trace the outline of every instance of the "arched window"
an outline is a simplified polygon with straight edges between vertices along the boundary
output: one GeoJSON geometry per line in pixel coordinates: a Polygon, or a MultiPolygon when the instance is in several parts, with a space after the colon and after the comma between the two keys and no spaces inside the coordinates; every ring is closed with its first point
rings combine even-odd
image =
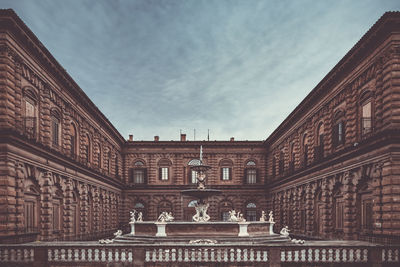
{"type": "Polygon", "coordinates": [[[24,132],[28,137],[33,139],[36,138],[37,132],[37,113],[38,115],[37,108],[37,103],[38,103],[37,99],[38,99],[36,94],[32,88],[24,88],[24,98],[23,102],[24,106],[23,105],[24,111],[24,116],[23,120],[24,126],[24,132]]]}
{"type": "Polygon", "coordinates": [[[245,212],[246,220],[249,221],[257,221],[257,207],[255,203],[253,202],[248,202],[246,206],[246,214],[245,212]]]}
{"type": "Polygon", "coordinates": [[[279,173],[281,176],[284,172],[284,163],[285,165],[284,156],[284,152],[285,151],[281,150],[279,156],[279,173]]]}
{"type": "Polygon", "coordinates": [[[75,126],[74,123],[71,123],[70,126],[70,133],[71,149],[70,154],[71,152],[71,157],[76,158],[76,157],[78,154],[78,148],[77,150],[78,144],[77,131],[75,126]]]}
{"type": "Polygon", "coordinates": [[[314,152],[315,160],[317,161],[321,160],[324,156],[324,126],[322,122],[318,124],[317,131],[317,145],[314,152]]]}
{"type": "Polygon", "coordinates": [[[102,165],[102,156],[101,145],[98,143],[96,143],[97,151],[97,161],[96,163],[98,168],[101,169],[102,165]]]}
{"type": "Polygon", "coordinates": [[[366,91],[361,95],[360,99],[361,113],[361,136],[365,136],[371,133],[373,128],[373,120],[372,116],[373,112],[372,111],[373,108],[372,103],[372,99],[373,99],[371,91],[366,91]]]}
{"type": "Polygon", "coordinates": [[[339,111],[335,113],[333,120],[332,139],[333,146],[336,147],[340,145],[344,144],[345,140],[345,130],[344,117],[344,113],[341,111],[339,111]]]}
{"type": "Polygon", "coordinates": [[[250,160],[246,163],[245,170],[245,183],[248,184],[256,184],[257,182],[257,174],[258,170],[255,161],[251,160],[250,160]]]}
{"type": "Polygon", "coordinates": [[[303,156],[302,159],[302,163],[303,167],[307,166],[308,164],[308,138],[307,134],[304,134],[302,141],[302,152],[303,156]]]}
{"type": "Polygon", "coordinates": [[[169,178],[170,171],[171,161],[167,159],[162,159],[158,162],[159,172],[159,180],[164,181],[168,181],[170,177],[169,178]]]}
{"type": "Polygon", "coordinates": [[[334,219],[333,225],[335,229],[335,233],[340,237],[341,236],[343,232],[344,220],[344,201],[342,192],[343,188],[342,184],[337,184],[334,189],[332,194],[333,198],[332,200],[333,204],[332,218],[334,219]]]}
{"type": "Polygon", "coordinates": [[[108,147],[107,158],[107,170],[110,175],[111,173],[111,159],[112,161],[111,155],[111,151],[108,147]]]}
{"type": "Polygon", "coordinates": [[[276,175],[276,156],[273,156],[272,161],[272,176],[275,177],[276,175]]]}
{"type": "Polygon", "coordinates": [[[200,160],[198,159],[194,159],[190,160],[188,164],[189,168],[189,182],[192,184],[196,184],[197,182],[197,172],[193,170],[190,169],[190,166],[196,166],[201,164],[200,160]]]}
{"type": "Polygon", "coordinates": [[[118,179],[119,177],[119,161],[118,154],[116,154],[115,157],[115,174],[118,179]]]}
{"type": "Polygon", "coordinates": [[[219,166],[220,164],[220,178],[223,182],[224,181],[232,180],[232,170],[233,164],[231,160],[227,159],[223,159],[222,161],[221,159],[219,166]]]}
{"type": "Polygon", "coordinates": [[[91,140],[89,134],[87,134],[86,133],[84,142],[85,156],[86,158],[85,159],[86,163],[90,163],[91,161],[91,153],[92,149],[91,140]]]}
{"type": "Polygon", "coordinates": [[[132,169],[131,170],[131,183],[134,184],[145,184],[147,181],[147,169],[144,162],[140,160],[138,160],[134,162],[134,165],[132,169]]]}
{"type": "Polygon", "coordinates": [[[60,139],[61,131],[60,127],[61,117],[58,111],[54,110],[52,110],[51,113],[51,127],[52,139],[52,143],[53,147],[58,149],[60,145],[60,139]]]}
{"type": "Polygon", "coordinates": [[[290,145],[290,153],[289,170],[290,173],[293,173],[295,169],[295,159],[296,161],[295,154],[295,148],[294,150],[295,145],[293,141],[290,145]]]}

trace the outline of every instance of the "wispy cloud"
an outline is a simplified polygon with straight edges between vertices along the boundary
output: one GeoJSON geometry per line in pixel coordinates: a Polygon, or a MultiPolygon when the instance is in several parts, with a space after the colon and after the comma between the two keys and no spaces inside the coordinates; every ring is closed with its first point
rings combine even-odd
{"type": "Polygon", "coordinates": [[[154,135],[159,135],[164,140],[178,139],[179,129],[186,131],[190,139],[195,127],[198,139],[206,139],[207,129],[211,129],[211,139],[227,139],[233,135],[238,139],[265,139],[385,11],[400,9],[400,4],[396,1],[231,1],[215,0],[195,1],[53,1],[6,1],[2,3],[3,8],[13,8],[101,110],[125,136],[132,132],[137,139],[149,140],[154,135]]]}

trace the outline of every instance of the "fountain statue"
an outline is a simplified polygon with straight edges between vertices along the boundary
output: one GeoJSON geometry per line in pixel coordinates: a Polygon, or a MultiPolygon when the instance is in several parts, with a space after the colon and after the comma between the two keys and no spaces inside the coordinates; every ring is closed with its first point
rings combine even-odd
{"type": "Polygon", "coordinates": [[[221,190],[209,189],[206,188],[206,183],[207,171],[212,167],[203,164],[203,149],[200,145],[200,153],[199,164],[189,167],[197,173],[196,178],[197,189],[191,189],[182,191],[181,194],[191,196],[197,198],[198,200],[195,206],[196,214],[192,216],[193,221],[198,222],[207,222],[210,220],[210,216],[206,213],[209,207],[209,204],[205,202],[205,199],[214,195],[220,194],[221,190]]]}

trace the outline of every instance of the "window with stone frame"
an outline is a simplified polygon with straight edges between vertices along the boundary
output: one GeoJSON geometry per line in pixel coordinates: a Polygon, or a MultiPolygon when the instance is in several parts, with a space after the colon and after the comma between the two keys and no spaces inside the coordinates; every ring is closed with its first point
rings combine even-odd
{"type": "Polygon", "coordinates": [[[80,232],[80,201],[78,192],[73,192],[72,195],[72,202],[70,205],[70,209],[72,218],[71,223],[72,221],[72,233],[74,236],[79,234],[80,232]]]}
{"type": "Polygon", "coordinates": [[[257,182],[257,176],[258,170],[255,161],[251,160],[250,160],[246,163],[245,170],[245,183],[248,184],[256,184],[257,182]]]}
{"type": "Polygon", "coordinates": [[[282,175],[284,174],[285,162],[285,157],[284,152],[285,151],[281,150],[279,156],[279,174],[282,175]]]}
{"type": "Polygon", "coordinates": [[[193,159],[188,162],[188,166],[189,174],[188,173],[189,180],[189,184],[196,184],[197,182],[197,172],[192,170],[190,167],[192,166],[196,166],[201,164],[199,159],[193,159]]]}
{"type": "Polygon", "coordinates": [[[112,162],[111,164],[112,159],[111,154],[112,156],[111,151],[111,150],[112,149],[108,148],[107,157],[107,162],[106,160],[107,165],[106,167],[108,174],[111,174],[112,170],[111,171],[112,166],[112,162]]]}
{"type": "Polygon", "coordinates": [[[40,197],[40,192],[37,186],[31,185],[26,188],[24,194],[24,220],[25,232],[28,233],[35,233],[39,232],[38,222],[40,217],[39,211],[40,211],[39,199],[40,197]]]}
{"type": "Polygon", "coordinates": [[[344,144],[345,142],[345,121],[344,112],[340,111],[337,111],[334,116],[333,120],[332,137],[332,143],[334,147],[337,147],[344,144]]]}
{"type": "Polygon", "coordinates": [[[373,111],[373,99],[371,91],[366,91],[361,95],[360,100],[360,106],[361,112],[360,110],[361,116],[361,136],[366,136],[372,132],[373,130],[373,115],[372,117],[373,111]]]}
{"type": "Polygon", "coordinates": [[[70,153],[71,157],[76,158],[78,154],[78,143],[77,130],[75,124],[71,122],[70,125],[70,140],[71,146],[70,153]]]}
{"type": "Polygon", "coordinates": [[[289,166],[289,173],[292,174],[295,170],[295,162],[296,158],[295,151],[295,144],[293,141],[290,145],[290,152],[289,157],[290,155],[289,166]]]}
{"type": "Polygon", "coordinates": [[[115,157],[115,163],[114,161],[115,167],[115,175],[118,179],[120,177],[119,170],[119,161],[118,154],[116,154],[115,157]]]}
{"type": "Polygon", "coordinates": [[[302,154],[301,163],[303,167],[306,167],[308,164],[308,154],[309,150],[308,145],[308,138],[307,134],[304,134],[302,141],[302,154]]]}
{"type": "Polygon", "coordinates": [[[158,168],[159,180],[163,181],[167,181],[170,180],[170,169],[171,165],[172,165],[170,160],[168,159],[160,159],[160,161],[158,163],[158,168]]]}
{"type": "Polygon", "coordinates": [[[55,148],[59,148],[60,146],[61,127],[61,117],[57,111],[56,110],[52,110],[51,115],[51,130],[52,142],[52,146],[55,148]]]}
{"type": "Polygon", "coordinates": [[[225,159],[220,161],[220,179],[223,181],[227,181],[232,180],[232,169],[233,165],[232,161],[228,159],[225,159]]]}
{"type": "Polygon", "coordinates": [[[102,167],[102,151],[100,143],[97,142],[96,144],[97,154],[97,160],[96,164],[98,169],[101,169],[102,167]]]}
{"type": "Polygon", "coordinates": [[[62,227],[63,215],[63,211],[62,198],[63,200],[62,192],[59,190],[57,190],[57,191],[53,197],[53,207],[52,218],[53,232],[56,233],[60,232],[62,227]]]}
{"type": "Polygon", "coordinates": [[[27,90],[25,87],[24,92],[24,97],[23,101],[24,107],[23,105],[24,111],[23,120],[24,134],[28,136],[30,138],[36,138],[38,129],[37,128],[37,120],[38,122],[37,113],[38,115],[37,108],[37,102],[38,104],[36,93],[33,92],[33,89],[28,88],[27,90]]]}
{"type": "Polygon", "coordinates": [[[134,167],[131,170],[131,183],[136,184],[146,184],[147,182],[147,169],[143,161],[137,161],[134,163],[134,167]]]}
{"type": "Polygon", "coordinates": [[[255,203],[254,202],[250,202],[246,204],[245,217],[247,221],[257,221],[257,207],[255,203]]]}
{"type": "Polygon", "coordinates": [[[333,198],[333,213],[332,213],[334,221],[334,227],[336,231],[341,232],[343,231],[344,221],[344,201],[343,196],[340,189],[339,188],[335,190],[334,189],[333,198]]]}
{"type": "Polygon", "coordinates": [[[359,229],[359,233],[368,234],[372,233],[373,227],[373,197],[372,190],[373,192],[371,182],[363,181],[357,186],[356,206],[357,212],[356,211],[357,218],[357,225],[359,229]]]}
{"type": "Polygon", "coordinates": [[[317,138],[316,142],[317,146],[315,146],[314,151],[314,159],[315,161],[319,161],[323,159],[324,157],[324,126],[323,122],[318,123],[317,132],[316,138],[317,138]]]}
{"type": "Polygon", "coordinates": [[[86,163],[90,163],[92,159],[91,158],[92,145],[91,140],[89,134],[86,133],[85,136],[84,144],[84,148],[85,152],[83,152],[87,155],[85,155],[85,159],[86,163]]]}

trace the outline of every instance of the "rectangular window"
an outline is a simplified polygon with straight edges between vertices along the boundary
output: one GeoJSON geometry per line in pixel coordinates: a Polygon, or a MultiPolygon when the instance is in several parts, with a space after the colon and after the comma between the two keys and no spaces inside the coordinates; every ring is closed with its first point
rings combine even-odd
{"type": "Polygon", "coordinates": [[[230,218],[229,211],[223,211],[222,213],[221,220],[227,222],[225,221],[229,221],[230,218]]]}
{"type": "Polygon", "coordinates": [[[362,212],[361,216],[362,222],[362,229],[367,230],[372,230],[373,223],[371,222],[373,221],[372,200],[370,199],[365,199],[363,200],[362,201],[362,212]]]}
{"type": "Polygon", "coordinates": [[[257,221],[257,212],[254,210],[250,210],[246,212],[248,213],[247,214],[246,218],[247,216],[246,220],[249,221],[257,221]]]}
{"type": "Polygon", "coordinates": [[[230,173],[231,168],[224,167],[221,169],[222,175],[222,180],[231,180],[230,173]]]}
{"type": "Polygon", "coordinates": [[[335,213],[336,217],[335,228],[338,230],[342,230],[343,228],[343,223],[344,207],[344,203],[342,199],[340,198],[339,198],[335,200],[336,202],[336,211],[335,209],[336,215],[335,213]]]}
{"type": "Polygon", "coordinates": [[[34,201],[25,200],[24,206],[25,228],[26,232],[34,232],[37,230],[36,227],[36,206],[34,201]]]}
{"type": "Polygon", "coordinates": [[[59,144],[59,125],[58,121],[54,120],[52,122],[52,137],[53,145],[58,146],[59,144]]]}
{"type": "Polygon", "coordinates": [[[58,203],[53,203],[53,230],[55,231],[59,231],[60,229],[60,204],[58,203]]]}
{"type": "Polygon", "coordinates": [[[197,182],[197,175],[198,175],[196,171],[192,170],[191,173],[191,182],[192,184],[196,184],[197,182]]]}
{"type": "Polygon", "coordinates": [[[159,169],[160,175],[160,180],[161,180],[165,181],[169,179],[169,174],[168,176],[169,172],[168,174],[169,168],[167,167],[163,167],[159,169]]]}
{"type": "Polygon", "coordinates": [[[366,102],[362,107],[362,122],[361,120],[362,128],[362,134],[367,134],[371,132],[372,130],[372,117],[371,119],[372,113],[372,107],[371,102],[366,102]]]}
{"type": "Polygon", "coordinates": [[[138,184],[144,184],[144,182],[145,174],[144,169],[134,169],[133,172],[133,183],[138,184]]]}
{"type": "Polygon", "coordinates": [[[247,184],[253,184],[257,183],[257,173],[256,169],[247,169],[247,176],[246,180],[247,184]]]}

